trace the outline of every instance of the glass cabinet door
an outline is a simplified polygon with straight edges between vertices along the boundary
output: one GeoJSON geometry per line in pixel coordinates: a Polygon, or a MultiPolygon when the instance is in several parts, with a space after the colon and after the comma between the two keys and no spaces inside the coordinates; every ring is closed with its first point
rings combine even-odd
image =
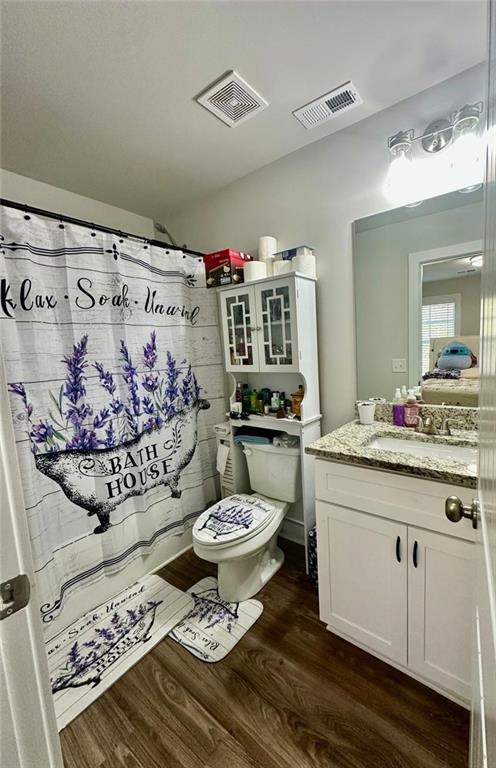
{"type": "Polygon", "coordinates": [[[260,306],[262,332],[260,357],[261,370],[272,370],[276,368],[290,370],[298,370],[296,345],[295,320],[294,314],[295,310],[293,285],[287,282],[272,282],[263,287],[257,287],[260,306]]]}
{"type": "Polygon", "coordinates": [[[226,348],[225,353],[227,370],[242,368],[256,370],[258,366],[258,358],[256,340],[256,329],[255,304],[251,290],[241,289],[233,292],[229,291],[222,295],[222,310],[226,348]]]}

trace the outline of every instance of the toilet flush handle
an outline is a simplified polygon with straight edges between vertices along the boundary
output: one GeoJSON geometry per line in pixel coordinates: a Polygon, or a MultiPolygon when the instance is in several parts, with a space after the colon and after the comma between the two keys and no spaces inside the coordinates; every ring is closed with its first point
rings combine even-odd
{"type": "Polygon", "coordinates": [[[244,446],[243,451],[244,455],[249,456],[251,456],[253,453],[252,449],[245,447],[244,446]]]}

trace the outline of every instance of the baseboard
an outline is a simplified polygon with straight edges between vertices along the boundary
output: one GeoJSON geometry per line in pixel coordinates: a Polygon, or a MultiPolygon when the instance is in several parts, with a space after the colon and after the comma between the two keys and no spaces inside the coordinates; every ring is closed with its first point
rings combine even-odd
{"type": "Polygon", "coordinates": [[[184,554],[192,548],[192,543],[190,543],[176,553],[167,558],[164,562],[157,567],[152,570],[151,573],[155,574],[172,562],[184,554]]]}
{"type": "Polygon", "coordinates": [[[279,536],[293,542],[305,546],[304,526],[303,521],[296,520],[286,517],[284,520],[279,536]]]}

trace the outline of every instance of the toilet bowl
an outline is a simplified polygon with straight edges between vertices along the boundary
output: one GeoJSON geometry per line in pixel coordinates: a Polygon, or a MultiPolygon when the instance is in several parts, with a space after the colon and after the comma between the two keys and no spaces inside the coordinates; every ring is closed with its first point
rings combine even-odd
{"type": "Polygon", "coordinates": [[[242,444],[247,461],[251,487],[254,493],[250,495],[242,494],[232,496],[209,508],[197,519],[193,528],[193,549],[198,557],[218,565],[218,586],[220,598],[228,602],[239,602],[254,596],[280,568],[285,556],[277,544],[277,538],[290,504],[299,498],[301,491],[299,448],[284,448],[267,445],[242,444]]]}

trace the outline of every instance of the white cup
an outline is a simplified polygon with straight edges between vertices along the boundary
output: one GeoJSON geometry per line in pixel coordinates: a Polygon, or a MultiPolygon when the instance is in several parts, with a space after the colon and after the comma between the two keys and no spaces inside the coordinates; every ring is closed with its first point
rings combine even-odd
{"type": "Polygon", "coordinates": [[[375,403],[368,401],[362,401],[358,403],[358,410],[360,423],[364,425],[368,425],[373,424],[374,420],[375,408],[375,403]]]}

